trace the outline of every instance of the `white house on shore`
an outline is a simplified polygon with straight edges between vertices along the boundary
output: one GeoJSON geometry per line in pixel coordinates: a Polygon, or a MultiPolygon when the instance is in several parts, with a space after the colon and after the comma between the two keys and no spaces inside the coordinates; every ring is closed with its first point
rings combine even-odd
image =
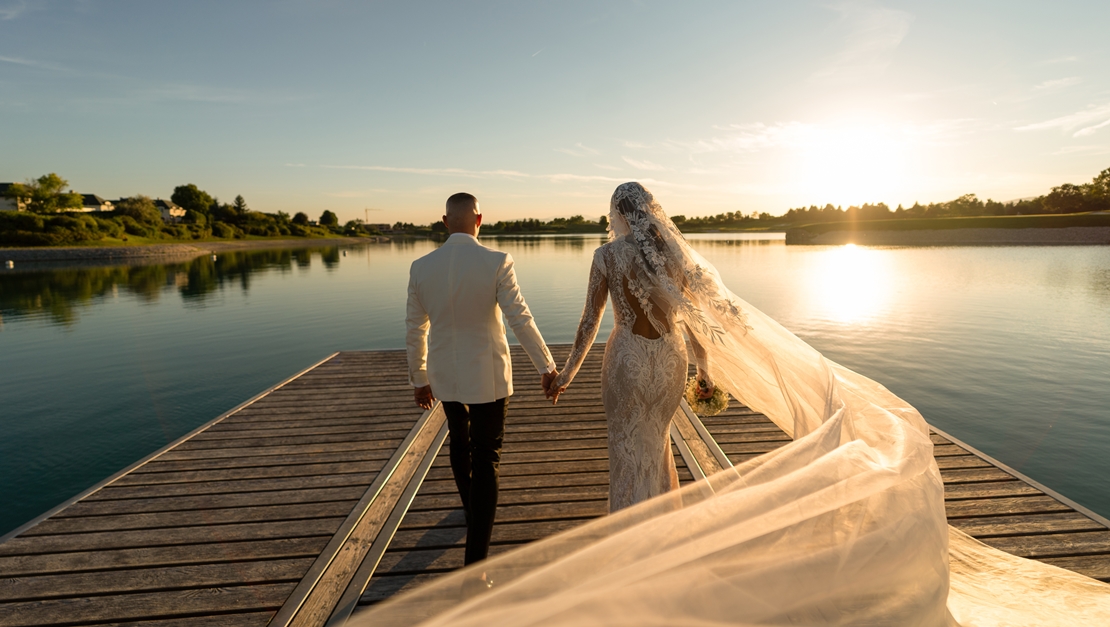
{"type": "Polygon", "coordinates": [[[187,211],[171,201],[161,199],[157,199],[153,202],[160,212],[165,223],[180,223],[187,211]]]}
{"type": "Polygon", "coordinates": [[[78,211],[87,212],[98,212],[111,211],[115,208],[112,203],[94,194],[80,194],[82,198],[82,208],[78,211]]]}
{"type": "Polygon", "coordinates": [[[27,208],[28,199],[22,198],[8,198],[5,194],[12,183],[0,183],[0,211],[25,211],[27,208]]]}

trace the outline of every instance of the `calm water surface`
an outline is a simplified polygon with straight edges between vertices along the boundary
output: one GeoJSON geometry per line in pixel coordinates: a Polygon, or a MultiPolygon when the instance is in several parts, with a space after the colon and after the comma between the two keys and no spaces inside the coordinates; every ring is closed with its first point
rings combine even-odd
{"type": "MultiPolygon", "coordinates": [[[[343,252],[334,248],[244,252],[168,265],[0,270],[0,503],[1,535],[286,377],[339,350],[402,348],[406,272],[412,260],[434,248],[431,242],[382,244],[343,252]]],[[[696,236],[695,246],[717,266],[730,288],[833,359],[875,379],[915,405],[930,422],[1102,514],[1110,514],[1110,336],[1110,247],[980,247],[946,248],[786,247],[780,237],[696,236]]],[[[600,237],[483,240],[513,254],[524,293],[548,342],[571,342],[580,312],[592,253],[600,237]]],[[[612,323],[608,311],[599,337],[605,338],[612,323]]]]}

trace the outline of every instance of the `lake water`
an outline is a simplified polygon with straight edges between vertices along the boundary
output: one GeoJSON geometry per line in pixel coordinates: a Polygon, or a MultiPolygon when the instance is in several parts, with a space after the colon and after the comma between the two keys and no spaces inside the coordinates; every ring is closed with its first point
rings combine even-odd
{"type": "MultiPolygon", "coordinates": [[[[0,535],[12,529],[268,387],[339,350],[403,348],[405,288],[410,261],[434,248],[431,242],[419,241],[341,250],[334,248],[241,252],[165,265],[0,270],[0,503],[0,535]]],[[[1100,513],[1110,517],[1110,276],[1110,247],[975,247],[953,248],[786,247],[779,236],[694,235],[694,246],[717,266],[730,288],[836,361],[877,380],[916,406],[931,423],[1100,513]]],[[[547,341],[571,342],[580,312],[592,253],[601,237],[488,239],[485,244],[513,253],[522,289],[547,341]]],[[[612,328],[608,311],[600,338],[612,328]]]]}

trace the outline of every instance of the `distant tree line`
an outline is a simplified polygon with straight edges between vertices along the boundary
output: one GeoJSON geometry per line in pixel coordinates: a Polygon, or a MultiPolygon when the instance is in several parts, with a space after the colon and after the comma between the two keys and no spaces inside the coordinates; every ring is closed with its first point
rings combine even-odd
{"type": "Polygon", "coordinates": [[[845,209],[828,204],[824,207],[813,206],[791,209],[779,220],[787,223],[796,224],[850,220],[873,220],[911,218],[934,218],[1021,215],[1068,214],[1110,210],[1110,167],[1092,179],[1090,183],[1078,185],[1068,183],[1055,187],[1046,195],[1004,203],[988,199],[984,202],[974,194],[966,194],[954,200],[924,205],[917,203],[907,209],[900,205],[892,211],[885,203],[851,206],[845,209]]]}
{"type": "Polygon", "coordinates": [[[327,210],[313,223],[303,211],[291,216],[284,212],[273,214],[251,210],[241,194],[230,203],[223,203],[194,184],[181,185],[174,188],[171,201],[185,211],[180,223],[165,221],[154,200],[144,195],[131,196],[114,203],[112,211],[83,212],[81,195],[65,191],[69,182],[53,172],[28,182],[9,185],[3,196],[24,202],[28,211],[0,211],[0,245],[19,246],[64,245],[113,239],[127,240],[129,236],[149,240],[192,240],[214,238],[244,238],[248,236],[274,237],[281,236],[312,237],[373,235],[378,233],[376,229],[363,224],[361,220],[352,220],[341,226],[335,213],[327,210]]]}

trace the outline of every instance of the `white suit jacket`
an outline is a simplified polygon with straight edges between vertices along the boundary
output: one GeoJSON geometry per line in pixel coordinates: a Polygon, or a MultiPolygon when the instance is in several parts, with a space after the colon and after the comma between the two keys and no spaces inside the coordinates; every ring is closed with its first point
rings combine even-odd
{"type": "Polygon", "coordinates": [[[440,400],[473,404],[491,402],[512,395],[511,357],[502,318],[502,312],[539,373],[554,371],[555,365],[517,285],[512,257],[507,253],[486,248],[469,234],[455,233],[438,249],[414,261],[410,270],[407,307],[407,352],[410,382],[415,388],[430,384],[433,395],[440,400]]]}

